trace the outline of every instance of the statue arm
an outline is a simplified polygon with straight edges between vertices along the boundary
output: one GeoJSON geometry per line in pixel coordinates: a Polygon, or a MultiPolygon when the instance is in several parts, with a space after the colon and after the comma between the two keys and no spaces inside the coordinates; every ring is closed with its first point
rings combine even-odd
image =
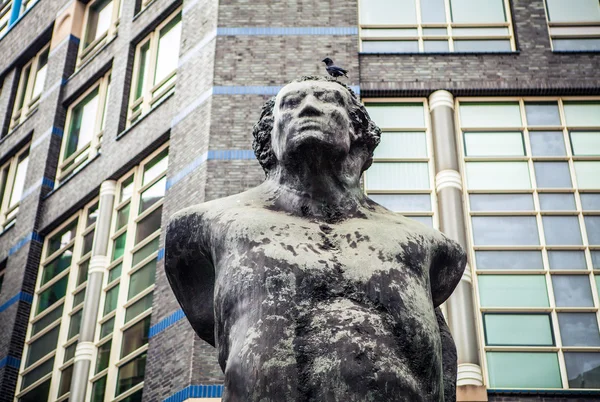
{"type": "Polygon", "coordinates": [[[441,305],[444,301],[448,299],[458,284],[463,274],[466,263],[466,254],[460,245],[440,233],[435,240],[429,275],[430,277],[432,298],[434,307],[441,305]]]}
{"type": "Polygon", "coordinates": [[[175,214],[168,223],[165,242],[165,270],[167,278],[176,297],[184,312],[198,336],[215,347],[215,339],[214,330],[215,326],[213,301],[214,297],[215,272],[209,245],[208,227],[205,223],[201,212],[188,209],[175,214]]]}

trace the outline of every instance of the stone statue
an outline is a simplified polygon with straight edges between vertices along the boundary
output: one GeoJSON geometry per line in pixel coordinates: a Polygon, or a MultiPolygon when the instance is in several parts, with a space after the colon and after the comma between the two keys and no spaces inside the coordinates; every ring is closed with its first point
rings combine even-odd
{"type": "Polygon", "coordinates": [[[455,400],[456,348],[438,306],[450,296],[463,274],[466,258],[462,248],[439,232],[382,207],[365,196],[360,184],[361,175],[370,165],[381,133],[351,90],[345,84],[318,77],[304,77],[285,86],[274,99],[268,100],[254,129],[254,151],[267,176],[260,186],[239,194],[190,207],[175,214],[167,225],[165,269],[172,289],[198,336],[217,348],[219,361],[225,377],[224,401],[412,401],[451,401],[455,400]]]}

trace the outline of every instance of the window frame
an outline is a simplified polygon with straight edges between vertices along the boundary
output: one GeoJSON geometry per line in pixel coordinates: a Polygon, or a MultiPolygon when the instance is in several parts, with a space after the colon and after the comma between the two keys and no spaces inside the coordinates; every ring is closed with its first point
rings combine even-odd
{"type": "Polygon", "coordinates": [[[600,327],[600,305],[597,281],[600,276],[600,269],[593,269],[591,253],[600,249],[600,245],[589,245],[584,216],[600,215],[600,210],[583,210],[581,200],[581,194],[590,193],[600,194],[600,188],[590,189],[578,188],[574,164],[578,161],[600,160],[600,155],[573,156],[570,131],[591,130],[595,128],[589,127],[571,126],[567,124],[563,104],[570,101],[583,101],[600,102],[599,97],[456,97],[455,102],[455,133],[458,143],[461,175],[465,188],[463,192],[463,200],[467,214],[466,224],[469,247],[468,252],[476,302],[478,336],[482,343],[480,354],[485,381],[489,383],[489,371],[487,365],[487,352],[551,352],[557,354],[562,385],[559,389],[594,390],[590,388],[570,388],[564,354],[571,352],[600,352],[600,347],[580,346],[563,346],[558,319],[558,313],[569,312],[594,312],[600,327]],[[505,102],[518,102],[519,112],[521,116],[521,127],[510,127],[510,130],[522,131],[526,151],[524,156],[489,156],[475,157],[466,155],[465,148],[464,133],[471,131],[487,131],[491,132],[509,129],[505,127],[462,127],[460,119],[460,104],[488,102],[500,103],[505,102]],[[535,313],[548,313],[551,318],[551,328],[555,342],[555,346],[492,346],[485,343],[486,335],[482,316],[487,313],[508,313],[512,314],[535,313]],[[503,275],[544,275],[550,307],[482,307],[479,285],[479,275],[503,275]],[[510,246],[504,245],[476,246],[471,218],[477,216],[535,216],[540,241],[539,245],[529,246],[510,246]],[[511,189],[495,190],[473,189],[467,188],[466,165],[469,161],[525,161],[528,165],[531,188],[520,190],[511,189]],[[520,251],[522,250],[541,251],[542,269],[478,269],[475,255],[475,251],[520,251]],[[594,307],[557,307],[552,277],[558,275],[576,275],[588,277],[594,307]],[[471,210],[469,194],[509,194],[511,193],[532,194],[534,205],[532,210],[509,211],[505,210],[471,210]],[[582,241],[581,245],[547,245],[542,218],[546,216],[577,216],[582,241]],[[567,163],[572,184],[570,188],[538,188],[534,162],[562,161],[567,163]],[[558,156],[534,156],[532,152],[530,133],[537,131],[561,131],[566,154],[558,156]],[[560,119],[560,125],[528,125],[525,104],[530,102],[556,102],[560,119]],[[585,253],[586,269],[551,269],[549,262],[549,251],[581,250],[585,253]],[[545,210],[541,208],[540,195],[548,193],[574,194],[576,210],[545,210]]]}
{"type": "Polygon", "coordinates": [[[65,124],[65,132],[62,139],[56,176],[56,180],[59,184],[78,171],[89,161],[93,159],[100,151],[101,144],[104,133],[108,103],[111,78],[111,71],[109,71],[73,102],[68,108],[65,124]],[[93,132],[90,142],[74,152],[66,158],[64,155],[70,138],[70,134],[74,109],[81,104],[89,94],[96,90],[98,88],[98,103],[95,118],[93,132]],[[87,153],[87,157],[76,160],[87,153]]]}
{"type": "Polygon", "coordinates": [[[554,39],[598,39],[600,42],[600,21],[591,21],[554,22],[550,21],[550,12],[547,0],[543,0],[546,19],[548,35],[552,51],[555,52],[600,52],[600,47],[595,50],[556,50],[555,48],[554,39]],[[587,29],[587,31],[575,33],[560,33],[558,30],[562,28],[583,29],[587,29]],[[556,28],[556,32],[553,34],[553,28],[556,28]]]}
{"type": "MultiPolygon", "coordinates": [[[[4,193],[0,199],[0,233],[15,224],[21,200],[16,201],[12,206],[10,203],[14,190],[16,176],[18,165],[24,154],[28,154],[24,157],[29,158],[30,145],[29,143],[16,152],[10,159],[0,166],[0,173],[6,169],[8,169],[4,191],[4,193]]],[[[29,169],[26,168],[22,192],[25,190],[26,177],[29,169]]]]}
{"type": "Polygon", "coordinates": [[[117,36],[118,29],[120,22],[120,17],[123,4],[123,0],[112,0],[113,6],[111,18],[108,30],[97,38],[86,45],[87,38],[91,17],[93,7],[104,0],[96,0],[94,1],[90,1],[86,6],[84,13],[82,36],[79,46],[77,65],[77,68],[81,68],[84,64],[96,55],[102,49],[104,45],[108,43],[117,36]]]}
{"type": "MultiPolygon", "coordinates": [[[[48,59],[45,66],[47,68],[49,61],[50,44],[47,44],[31,59],[21,67],[18,87],[12,111],[9,128],[9,133],[22,123],[37,110],[40,100],[43,95],[45,87],[45,81],[40,93],[34,97],[32,97],[40,60],[45,52],[48,52],[48,59]],[[24,80],[25,73],[29,68],[29,72],[26,80],[24,80]],[[23,100],[23,105],[18,109],[21,97],[23,100]]],[[[47,73],[43,80],[47,80],[47,73]]]]}
{"type": "Polygon", "coordinates": [[[51,382],[48,400],[63,401],[69,397],[69,392],[61,396],[58,395],[63,371],[74,364],[74,356],[64,362],[66,349],[76,343],[79,338],[79,334],[75,335],[68,339],[68,335],[71,317],[83,309],[83,301],[74,307],[74,296],[87,286],[87,279],[77,286],[79,266],[90,260],[92,251],[82,254],[83,239],[85,235],[95,230],[96,220],[87,226],[88,213],[98,204],[98,197],[95,198],[53,230],[45,237],[36,282],[36,290],[34,294],[27,330],[23,356],[27,356],[31,344],[41,337],[59,326],[59,334],[56,346],[53,351],[44,356],[26,368],[26,359],[22,359],[18,378],[15,398],[18,399],[49,379],[51,382]],[[64,296],[36,315],[40,294],[63,278],[68,278],[67,288],[64,296]],[[73,252],[70,265],[46,283],[41,286],[44,268],[57,257],[73,246],[73,252]],[[25,388],[21,389],[22,377],[50,359],[54,359],[52,371],[25,388]],[[77,220],[73,238],[60,248],[48,255],[49,242],[52,237],[68,227],[77,220]],[[62,307],[62,313],[55,320],[33,335],[33,326],[45,317],[62,307]]]}
{"type": "MultiPolygon", "coordinates": [[[[452,21],[451,10],[451,0],[444,0],[445,13],[446,23],[423,23],[421,13],[421,0],[415,0],[416,20],[415,24],[363,24],[360,20],[360,14],[361,0],[358,1],[359,37],[359,46],[360,52],[363,52],[363,42],[368,41],[409,41],[418,41],[418,48],[417,52],[396,52],[392,51],[388,53],[494,53],[498,51],[455,51],[454,41],[459,40],[485,41],[488,40],[510,40],[510,52],[516,52],[516,44],[512,19],[512,13],[509,0],[503,0],[506,22],[500,23],[456,23],[452,21]],[[364,29],[417,29],[417,36],[384,36],[380,37],[374,36],[366,37],[362,34],[364,29]],[[508,28],[508,35],[456,35],[452,32],[454,28],[508,28]],[[437,51],[430,52],[426,52],[424,48],[425,41],[446,41],[448,44],[448,51],[441,52],[437,51]],[[446,29],[446,35],[424,35],[423,29],[429,28],[446,29]]],[[[364,52],[376,54],[381,52],[364,52]]]]}
{"type": "Polygon", "coordinates": [[[127,123],[127,127],[131,126],[152,109],[157,106],[165,100],[173,93],[177,79],[177,67],[170,73],[163,78],[160,82],[153,84],[157,64],[158,52],[158,48],[161,30],[179,16],[181,19],[182,7],[179,7],[166,18],[149,34],[136,44],[136,46],[129,99],[127,123]],[[148,70],[144,72],[144,79],[141,96],[135,98],[136,90],[140,81],[141,50],[147,43],[149,46],[146,56],[150,62],[145,63],[148,65],[148,70]]]}

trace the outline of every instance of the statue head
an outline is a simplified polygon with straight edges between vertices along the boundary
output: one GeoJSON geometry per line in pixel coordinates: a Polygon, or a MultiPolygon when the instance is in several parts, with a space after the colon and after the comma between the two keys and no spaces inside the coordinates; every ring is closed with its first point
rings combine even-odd
{"type": "Polygon", "coordinates": [[[304,147],[317,147],[333,156],[360,158],[361,173],[371,165],[374,151],[380,140],[381,131],[370,118],[366,110],[349,87],[340,82],[322,77],[306,76],[285,85],[277,95],[265,103],[259,121],[255,124],[253,132],[253,148],[259,162],[268,176],[278,163],[304,147]]]}

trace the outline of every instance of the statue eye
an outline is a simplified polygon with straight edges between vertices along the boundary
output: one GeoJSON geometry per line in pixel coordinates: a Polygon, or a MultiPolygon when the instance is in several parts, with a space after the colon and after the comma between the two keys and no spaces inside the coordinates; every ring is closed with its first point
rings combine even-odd
{"type": "Polygon", "coordinates": [[[287,97],[283,99],[281,103],[280,108],[284,109],[297,107],[301,102],[301,98],[297,96],[292,96],[294,97],[287,97]]]}

